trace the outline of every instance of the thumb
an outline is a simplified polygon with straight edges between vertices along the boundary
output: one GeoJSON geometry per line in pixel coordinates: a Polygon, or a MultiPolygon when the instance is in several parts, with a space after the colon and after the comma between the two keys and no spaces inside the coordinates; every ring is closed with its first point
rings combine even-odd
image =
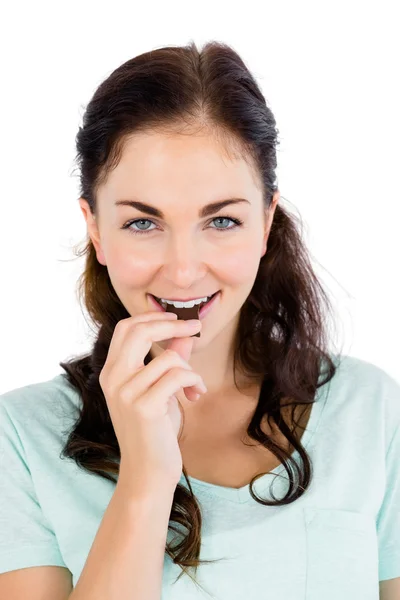
{"type": "Polygon", "coordinates": [[[172,338],[168,341],[166,349],[170,349],[176,351],[184,360],[188,362],[190,358],[193,346],[194,340],[192,337],[186,337],[182,338],[172,338]]]}
{"type": "MultiPolygon", "coordinates": [[[[194,340],[192,337],[187,337],[183,338],[173,338],[169,341],[167,345],[167,349],[171,349],[175,351],[187,362],[189,362],[193,346],[194,340]]],[[[194,400],[198,392],[193,386],[181,388],[187,400],[194,400]]]]}

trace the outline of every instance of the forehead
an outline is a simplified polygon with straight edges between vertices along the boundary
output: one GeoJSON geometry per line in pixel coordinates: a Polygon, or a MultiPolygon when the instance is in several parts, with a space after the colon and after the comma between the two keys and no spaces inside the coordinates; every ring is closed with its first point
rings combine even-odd
{"type": "Polygon", "coordinates": [[[193,134],[148,132],[135,134],[125,140],[118,164],[110,173],[105,184],[107,195],[122,197],[132,194],[145,197],[149,200],[166,196],[170,193],[192,198],[198,195],[203,202],[206,197],[249,194],[254,188],[259,186],[257,175],[249,162],[232,146],[228,147],[214,136],[203,134],[193,134]]]}

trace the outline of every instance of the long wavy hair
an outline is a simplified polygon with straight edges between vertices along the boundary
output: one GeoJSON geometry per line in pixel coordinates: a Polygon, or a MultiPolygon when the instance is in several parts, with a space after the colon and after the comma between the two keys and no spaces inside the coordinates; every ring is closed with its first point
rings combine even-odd
{"type": "MultiPolygon", "coordinates": [[[[206,128],[219,135],[256,170],[262,185],[264,206],[268,209],[276,189],[276,148],[278,143],[276,121],[254,78],[240,57],[229,45],[213,41],[206,43],[201,52],[192,41],[184,47],[165,47],[144,53],[122,64],[98,87],[88,105],[76,137],[77,159],[80,169],[80,196],[87,200],[93,215],[97,216],[96,191],[120,159],[127,137],[141,131],[175,131],[184,124],[185,131],[206,128]]],[[[300,427],[294,416],[296,408],[310,409],[318,388],[332,379],[337,369],[327,350],[326,314],[332,312],[330,300],[314,272],[295,217],[278,203],[268,239],[268,250],[261,260],[252,290],[241,309],[235,340],[234,373],[238,367],[255,381],[263,381],[260,398],[246,433],[278,457],[289,476],[290,486],[284,497],[271,502],[254,495],[253,484],[262,474],[253,477],[250,487],[252,498],[265,506],[280,506],[294,502],[307,490],[312,478],[312,463],[292,425],[300,427]],[[260,427],[264,417],[278,428],[290,445],[288,450],[275,443],[260,427]],[[291,455],[293,449],[298,450],[302,463],[301,470],[291,455]],[[323,362],[327,365],[326,377],[318,384],[323,362]],[[286,422],[284,407],[291,406],[290,422],[286,422]]],[[[81,468],[115,482],[118,478],[120,451],[99,378],[107,356],[114,329],[119,320],[131,317],[114,290],[106,267],[99,263],[91,239],[87,237],[83,248],[74,254],[85,257],[85,266],[76,286],[94,326],[95,336],[91,352],[59,364],[66,371],[68,381],[79,392],[82,402],[80,414],[63,449],[63,456],[74,459],[81,468]]],[[[212,562],[200,560],[202,516],[184,467],[183,471],[188,487],[178,484],[175,490],[168,529],[182,533],[172,522],[179,524],[187,531],[178,545],[166,544],[166,551],[175,564],[191,577],[187,567],[197,569],[200,564],[212,562]]],[[[143,363],[151,361],[150,351],[143,363]]]]}

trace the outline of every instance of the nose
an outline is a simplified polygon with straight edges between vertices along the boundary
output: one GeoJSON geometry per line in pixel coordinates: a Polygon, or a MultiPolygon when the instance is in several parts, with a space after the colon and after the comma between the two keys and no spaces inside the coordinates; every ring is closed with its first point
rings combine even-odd
{"type": "Polygon", "coordinates": [[[202,277],[205,266],[205,257],[201,255],[199,244],[195,242],[193,234],[187,233],[181,234],[170,240],[168,247],[165,252],[165,256],[162,258],[164,275],[175,284],[170,287],[185,289],[194,287],[193,282],[202,277]]]}

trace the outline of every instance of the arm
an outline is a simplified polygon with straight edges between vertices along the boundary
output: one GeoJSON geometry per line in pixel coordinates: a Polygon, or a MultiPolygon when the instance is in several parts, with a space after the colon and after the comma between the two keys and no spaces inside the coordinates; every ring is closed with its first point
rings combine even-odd
{"type": "Polygon", "coordinates": [[[379,600],[398,600],[400,597],[400,578],[396,578],[388,580],[380,581],[379,588],[380,593],[379,600]]]}
{"type": "Polygon", "coordinates": [[[169,487],[167,491],[160,485],[161,492],[135,492],[118,482],[111,500],[105,512],[80,577],[68,600],[144,600],[157,600],[161,598],[162,575],[169,520],[173,499],[173,492],[169,487]]]}

